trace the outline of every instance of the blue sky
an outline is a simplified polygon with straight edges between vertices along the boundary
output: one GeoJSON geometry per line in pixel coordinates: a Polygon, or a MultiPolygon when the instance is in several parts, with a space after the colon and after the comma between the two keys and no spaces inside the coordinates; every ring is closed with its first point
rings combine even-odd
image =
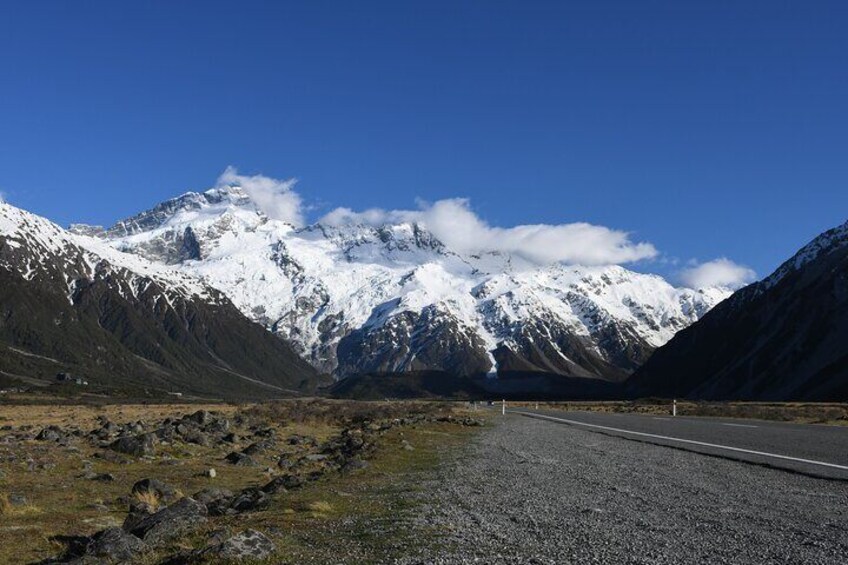
{"type": "Polygon", "coordinates": [[[187,190],[210,188],[229,164],[243,173],[298,179],[297,191],[313,219],[337,207],[411,209],[417,200],[469,198],[471,209],[490,226],[586,222],[632,233],[632,241],[652,243],[660,255],[634,267],[672,276],[688,262],[727,257],[764,275],[809,239],[848,217],[848,9],[844,2],[601,2],[136,2],[22,2],[4,3],[0,29],[0,188],[10,202],[60,222],[108,223],[187,190]]]}

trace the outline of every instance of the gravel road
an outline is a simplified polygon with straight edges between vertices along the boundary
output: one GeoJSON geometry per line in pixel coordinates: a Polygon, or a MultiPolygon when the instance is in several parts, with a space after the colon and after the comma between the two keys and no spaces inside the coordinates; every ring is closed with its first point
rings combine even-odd
{"type": "Polygon", "coordinates": [[[603,435],[577,428],[515,415],[497,418],[460,457],[442,466],[425,490],[431,501],[418,519],[420,527],[445,532],[433,553],[402,561],[406,563],[735,563],[784,563],[848,564],[848,484],[603,435]]]}

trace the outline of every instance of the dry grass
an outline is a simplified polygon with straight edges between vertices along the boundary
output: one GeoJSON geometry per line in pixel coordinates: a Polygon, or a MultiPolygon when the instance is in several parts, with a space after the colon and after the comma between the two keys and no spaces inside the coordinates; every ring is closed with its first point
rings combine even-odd
{"type": "Polygon", "coordinates": [[[10,501],[8,494],[4,493],[0,493],[0,516],[4,516],[8,517],[15,516],[22,516],[40,514],[42,509],[29,503],[18,506],[13,505],[10,501]]]}
{"type": "MultiPolygon", "coordinates": [[[[236,467],[222,462],[225,453],[245,447],[250,440],[237,444],[206,446],[180,443],[160,446],[154,458],[136,458],[125,464],[93,456],[101,450],[81,439],[73,450],[48,442],[27,441],[0,446],[0,460],[16,460],[3,468],[0,484],[1,493],[24,493],[33,506],[12,508],[7,497],[0,496],[0,563],[36,562],[59,553],[55,535],[90,535],[96,531],[122,524],[127,512],[126,498],[135,482],[145,478],[157,478],[189,495],[209,486],[235,491],[268,482],[263,468],[274,465],[282,450],[298,454],[304,448],[280,442],[278,449],[270,451],[259,467],[236,467]],[[115,481],[103,482],[83,479],[86,461],[92,473],[114,475],[115,481]],[[201,474],[209,468],[215,468],[218,476],[209,479],[201,474]],[[34,471],[27,468],[28,459],[39,464],[34,471]]],[[[284,554],[294,547],[305,560],[317,552],[331,551],[337,532],[327,527],[337,522],[348,529],[349,518],[391,520],[397,510],[392,492],[411,479],[410,469],[431,467],[443,453],[445,439],[468,437],[475,429],[446,424],[429,424],[387,433],[385,445],[367,469],[346,475],[336,475],[279,497],[270,511],[214,520],[208,528],[228,527],[239,530],[252,526],[264,531],[285,530],[287,535],[275,539],[284,554]],[[402,433],[417,447],[414,452],[397,449],[402,433]],[[431,429],[443,430],[443,436],[420,435],[431,429]]],[[[342,422],[401,417],[416,413],[444,414],[455,409],[447,404],[427,403],[360,403],[303,400],[259,406],[142,405],[93,407],[85,406],[52,406],[1,407],[4,422],[17,426],[78,425],[84,430],[98,428],[96,417],[103,414],[116,423],[140,420],[151,422],[167,417],[178,417],[204,408],[224,414],[233,421],[244,418],[242,427],[254,424],[274,429],[281,441],[294,434],[311,436],[321,442],[338,433],[342,422]]],[[[364,535],[375,546],[384,542],[366,530],[345,533],[357,544],[364,535]]],[[[207,543],[202,531],[197,539],[182,540],[189,545],[207,543]]],[[[140,499],[148,503],[161,503],[157,500],[140,499]]],[[[333,562],[327,555],[321,562],[333,562]]]]}
{"type": "Polygon", "coordinates": [[[217,404],[185,404],[157,405],[135,404],[97,406],[80,404],[67,406],[37,405],[1,405],[0,412],[3,425],[30,425],[41,427],[52,425],[77,425],[85,429],[97,428],[97,417],[102,415],[114,421],[121,422],[141,420],[154,420],[175,417],[201,410],[218,411],[229,417],[238,409],[235,405],[217,404]]]}

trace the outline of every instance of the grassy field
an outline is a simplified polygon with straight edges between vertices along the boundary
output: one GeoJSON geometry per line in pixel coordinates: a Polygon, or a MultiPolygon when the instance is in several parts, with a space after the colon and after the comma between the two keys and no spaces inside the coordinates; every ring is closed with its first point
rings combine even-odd
{"type": "MultiPolygon", "coordinates": [[[[211,519],[205,527],[163,550],[144,556],[143,563],[155,563],[164,555],[184,549],[202,547],[212,533],[222,529],[232,534],[250,527],[266,533],[278,546],[278,562],[295,563],[381,562],[437,540],[439,533],[409,529],[407,520],[421,499],[418,478],[466,443],[477,428],[449,422],[428,421],[413,425],[393,427],[379,436],[376,452],[367,460],[367,467],[349,473],[329,472],[301,488],[276,496],[268,510],[211,519]]],[[[275,459],[300,449],[282,442],[254,467],[236,467],[222,461],[227,452],[243,446],[221,445],[204,446],[178,442],[161,447],[154,456],[134,458],[121,462],[96,457],[103,449],[81,438],[67,446],[33,440],[0,444],[0,563],[30,563],[61,553],[64,546],[59,536],[84,536],[109,527],[120,526],[126,516],[131,486],[140,479],[156,478],[189,495],[206,487],[234,490],[265,484],[278,472],[275,459]],[[111,475],[113,480],[91,480],[90,475],[111,475]],[[210,468],[217,470],[214,479],[203,475],[210,468]],[[24,496],[25,503],[10,504],[15,497],[24,496]]],[[[408,403],[315,402],[249,406],[214,405],[206,407],[225,417],[273,429],[277,438],[305,435],[316,439],[319,445],[354,421],[395,419],[408,412],[424,410],[440,414],[457,411],[456,407],[443,404],[426,408],[408,403]]],[[[131,405],[125,406],[0,406],[0,428],[12,426],[16,430],[30,426],[34,432],[48,425],[78,426],[83,430],[96,429],[99,415],[115,422],[152,421],[183,416],[205,407],[197,405],[131,405]]]]}
{"type": "MultiPolygon", "coordinates": [[[[705,402],[677,401],[677,412],[678,416],[718,417],[833,425],[848,425],[848,403],[754,402],[705,402]]],[[[581,401],[545,402],[513,402],[508,405],[534,408],[538,403],[539,409],[590,411],[666,415],[671,413],[672,405],[670,400],[644,399],[646,400],[627,401],[585,402],[581,401]]]]}

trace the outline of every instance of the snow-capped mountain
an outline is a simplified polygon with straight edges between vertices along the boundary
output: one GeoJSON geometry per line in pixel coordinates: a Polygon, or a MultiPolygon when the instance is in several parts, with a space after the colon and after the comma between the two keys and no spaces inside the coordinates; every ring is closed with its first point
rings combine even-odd
{"type": "Polygon", "coordinates": [[[224,294],[187,272],[116,250],[102,239],[71,233],[44,219],[0,201],[0,373],[11,378],[50,380],[59,372],[73,372],[98,385],[194,392],[219,396],[252,396],[277,395],[315,388],[315,371],[294,353],[286,343],[269,335],[262,327],[244,317],[224,294]]]}
{"type": "Polygon", "coordinates": [[[538,266],[516,256],[502,253],[463,254],[452,250],[417,223],[313,225],[301,228],[265,216],[240,186],[225,186],[202,193],[188,193],[108,228],[74,225],[73,232],[97,237],[118,251],[131,253],[204,281],[228,297],[244,314],[294,344],[302,356],[321,371],[344,377],[356,373],[438,370],[465,375],[498,372],[545,372],[619,381],[625,378],[656,349],[731,293],[726,289],[695,290],[674,288],[659,276],[641,274],[619,267],[538,266]]]}

